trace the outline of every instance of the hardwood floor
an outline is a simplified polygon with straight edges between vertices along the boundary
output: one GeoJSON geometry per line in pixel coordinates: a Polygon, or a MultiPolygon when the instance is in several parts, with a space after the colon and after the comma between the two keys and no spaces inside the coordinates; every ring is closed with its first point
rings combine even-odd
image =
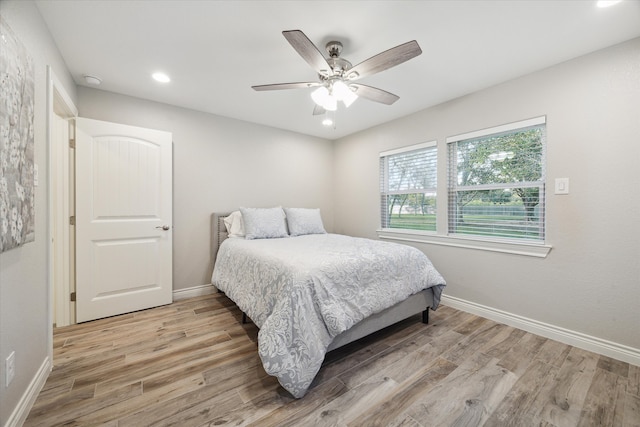
{"type": "Polygon", "coordinates": [[[149,425],[210,426],[230,425],[273,426],[554,426],[640,426],[640,368],[444,306],[430,314],[430,325],[423,325],[417,316],[346,347],[330,353],[306,397],[295,400],[275,380],[263,371],[257,352],[257,329],[251,324],[241,325],[241,312],[221,293],[176,302],[168,306],[57,329],[54,333],[54,367],[27,420],[25,426],[145,426],[149,425]]]}

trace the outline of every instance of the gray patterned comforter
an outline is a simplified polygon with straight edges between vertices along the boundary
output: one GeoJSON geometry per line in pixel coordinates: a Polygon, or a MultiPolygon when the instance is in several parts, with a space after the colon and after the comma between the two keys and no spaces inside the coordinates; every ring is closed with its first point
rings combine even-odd
{"type": "Polygon", "coordinates": [[[220,246],[211,282],[236,303],[260,329],[258,337],[258,349],[266,373],[277,377],[282,386],[298,399],[304,395],[320,368],[332,339],[366,317],[391,306],[424,289],[432,288],[435,310],[446,282],[425,255],[416,248],[404,245],[334,234],[323,234],[274,239],[247,240],[234,238],[225,240],[220,246]]]}

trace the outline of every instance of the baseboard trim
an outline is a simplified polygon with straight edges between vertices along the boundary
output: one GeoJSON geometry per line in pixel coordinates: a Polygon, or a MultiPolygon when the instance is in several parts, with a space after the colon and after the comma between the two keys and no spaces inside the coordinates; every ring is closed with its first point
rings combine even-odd
{"type": "Polygon", "coordinates": [[[196,286],[189,288],[174,290],[173,293],[173,300],[175,301],[193,297],[201,296],[206,295],[217,292],[217,289],[211,284],[196,286]]]}
{"type": "Polygon", "coordinates": [[[50,358],[46,357],[38,371],[34,377],[9,418],[6,424],[6,427],[18,427],[24,424],[40,392],[44,386],[52,368],[50,358]]]}
{"type": "Polygon", "coordinates": [[[640,349],[627,346],[556,326],[492,308],[451,296],[442,295],[441,301],[444,305],[480,316],[548,338],[632,364],[640,367],[640,349]]]}

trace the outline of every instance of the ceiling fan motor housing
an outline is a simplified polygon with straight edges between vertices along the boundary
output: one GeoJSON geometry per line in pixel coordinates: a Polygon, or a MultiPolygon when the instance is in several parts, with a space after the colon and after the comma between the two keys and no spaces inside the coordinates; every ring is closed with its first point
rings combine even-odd
{"type": "MultiPolygon", "coordinates": [[[[352,64],[347,60],[340,57],[343,47],[342,43],[338,41],[331,41],[326,44],[325,48],[330,57],[327,58],[327,62],[330,66],[332,70],[332,76],[342,77],[346,75],[346,71],[352,68],[352,64]]],[[[327,76],[323,77],[321,74],[321,78],[326,79],[331,76],[327,76]]]]}
{"type": "Polygon", "coordinates": [[[346,72],[353,67],[351,63],[345,59],[338,57],[334,58],[328,58],[327,61],[330,66],[332,71],[331,75],[322,77],[326,80],[327,78],[334,77],[341,77],[346,76],[346,72]]]}
{"type": "Polygon", "coordinates": [[[342,51],[343,47],[342,43],[338,41],[331,41],[326,44],[325,48],[327,52],[331,58],[336,57],[338,57],[342,51]]]}

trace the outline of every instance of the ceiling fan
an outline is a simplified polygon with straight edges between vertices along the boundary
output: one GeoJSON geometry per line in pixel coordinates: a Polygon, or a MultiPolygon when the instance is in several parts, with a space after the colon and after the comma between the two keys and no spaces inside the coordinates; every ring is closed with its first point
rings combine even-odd
{"type": "Polygon", "coordinates": [[[341,57],[342,45],[339,41],[332,41],[326,44],[326,50],[329,55],[327,59],[302,31],[298,30],[282,31],[285,38],[305,61],[318,73],[319,81],[315,82],[304,82],[272,84],[252,86],[253,90],[260,91],[308,88],[317,87],[311,94],[312,98],[316,104],[313,113],[315,115],[337,110],[338,100],[348,107],[359,97],[383,104],[390,105],[399,99],[399,96],[381,89],[353,82],[357,80],[385,70],[407,61],[421,54],[421,49],[415,40],[405,43],[380,53],[354,66],[347,60],[341,57]]]}

